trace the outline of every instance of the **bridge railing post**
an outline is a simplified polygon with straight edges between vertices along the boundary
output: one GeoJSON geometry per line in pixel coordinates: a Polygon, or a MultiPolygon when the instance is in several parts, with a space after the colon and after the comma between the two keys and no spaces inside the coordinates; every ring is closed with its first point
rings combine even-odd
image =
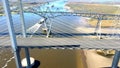
{"type": "Polygon", "coordinates": [[[97,36],[100,40],[101,36],[101,25],[102,21],[101,23],[102,19],[100,18],[98,18],[98,21],[96,26],[95,31],[94,33],[98,35],[97,36]]]}
{"type": "Polygon", "coordinates": [[[7,0],[2,0],[3,2],[3,4],[5,12],[7,19],[7,24],[9,32],[12,45],[12,50],[13,48],[14,55],[16,62],[16,64],[17,68],[22,68],[20,56],[19,52],[19,48],[17,46],[16,38],[14,30],[13,22],[10,9],[9,1],[7,0]]]}
{"type": "Polygon", "coordinates": [[[27,37],[26,33],[26,29],[24,17],[24,13],[23,9],[22,0],[18,0],[20,13],[20,18],[22,29],[22,34],[25,39],[27,37]]]}
{"type": "Polygon", "coordinates": [[[120,51],[118,51],[116,50],[113,60],[112,64],[112,68],[117,68],[120,56],[120,51]]]}
{"type": "Polygon", "coordinates": [[[27,62],[27,67],[25,68],[31,68],[31,66],[30,57],[29,50],[26,46],[25,51],[27,62]]]}

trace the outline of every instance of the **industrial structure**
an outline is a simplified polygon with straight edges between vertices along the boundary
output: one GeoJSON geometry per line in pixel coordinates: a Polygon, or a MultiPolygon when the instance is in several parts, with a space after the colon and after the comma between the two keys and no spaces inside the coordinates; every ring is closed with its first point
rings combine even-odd
{"type": "MultiPolygon", "coordinates": [[[[111,67],[113,68],[117,68],[118,62],[119,62],[120,54],[120,50],[119,52],[120,46],[119,39],[101,39],[102,32],[101,31],[101,26],[102,20],[120,20],[120,15],[114,14],[102,14],[98,13],[80,12],[65,12],[59,11],[61,12],[47,11],[38,11],[33,8],[28,8],[28,10],[23,11],[22,2],[21,0],[17,0],[19,1],[20,12],[19,10],[21,24],[22,28],[22,33],[23,37],[17,37],[16,33],[15,32],[12,18],[11,13],[9,2],[8,0],[3,0],[3,3],[6,16],[7,20],[7,24],[9,31],[10,37],[5,37],[12,40],[4,45],[7,47],[11,46],[10,42],[11,44],[12,42],[12,47],[14,54],[16,62],[16,64],[17,68],[22,68],[20,56],[20,49],[23,48],[25,49],[25,52],[27,60],[28,66],[27,68],[31,68],[30,61],[29,47],[30,48],[53,48],[59,49],[63,48],[65,49],[69,48],[78,49],[112,49],[116,50],[115,56],[114,57],[113,62],[111,67]],[[99,38],[97,39],[89,39],[78,37],[78,36],[82,34],[78,33],[74,33],[77,34],[77,37],[71,37],[75,35],[71,32],[65,33],[63,32],[63,36],[60,35],[60,34],[61,33],[54,33],[54,31],[58,31],[60,29],[57,29],[58,25],[57,24],[57,27],[52,27],[55,26],[51,19],[52,18],[60,17],[61,16],[75,16],[86,17],[93,18],[98,20],[94,33],[90,34],[91,35],[96,36],[99,38]],[[37,23],[39,27],[35,29],[33,28],[35,27],[29,28],[31,29],[26,29],[24,17],[24,12],[28,12],[36,14],[42,17],[44,17],[37,23]],[[46,33],[46,37],[35,37],[34,34],[43,24],[44,29],[46,33]],[[52,31],[53,35],[59,35],[61,36],[60,37],[50,37],[52,31]],[[27,35],[31,33],[31,36],[27,35]],[[47,23],[45,22],[48,21],[47,23]],[[31,41],[33,42],[30,42],[31,41]]],[[[73,25],[69,25],[68,22],[66,27],[74,28],[73,25]]],[[[64,30],[65,26],[64,28],[61,29],[60,30],[62,33],[62,29],[64,30]]],[[[64,24],[60,24],[62,25],[66,25],[65,22],[64,24]]],[[[87,35],[83,33],[82,35],[87,35]]],[[[19,12],[17,11],[16,11],[14,12],[19,12]]],[[[89,35],[89,33],[86,34],[89,35]]]]}

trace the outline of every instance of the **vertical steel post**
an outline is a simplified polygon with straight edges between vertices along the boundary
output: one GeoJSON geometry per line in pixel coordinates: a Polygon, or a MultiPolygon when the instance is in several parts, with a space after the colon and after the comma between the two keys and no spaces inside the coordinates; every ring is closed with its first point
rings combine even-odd
{"type": "Polygon", "coordinates": [[[24,15],[22,3],[22,0],[18,0],[19,4],[20,13],[20,17],[22,29],[22,33],[24,38],[26,38],[27,37],[26,32],[26,28],[25,24],[24,15]]]}
{"type": "Polygon", "coordinates": [[[98,20],[95,30],[95,32],[93,33],[97,34],[97,38],[98,36],[100,40],[101,36],[101,19],[99,17],[98,20]]]}
{"type": "Polygon", "coordinates": [[[2,0],[3,2],[3,4],[5,12],[7,19],[7,24],[9,32],[12,45],[12,47],[14,54],[16,62],[16,64],[17,68],[21,68],[22,66],[21,67],[21,62],[19,52],[19,47],[18,49],[17,44],[14,30],[13,22],[10,9],[9,1],[7,0],[2,0]]]}
{"type": "Polygon", "coordinates": [[[45,19],[43,22],[45,30],[47,31],[48,27],[47,29],[47,25],[46,22],[47,18],[43,18],[45,19]]]}
{"type": "Polygon", "coordinates": [[[20,53],[20,49],[19,48],[15,51],[17,52],[14,52],[16,63],[17,68],[22,68],[21,60],[20,53]]]}
{"type": "Polygon", "coordinates": [[[98,35],[99,39],[101,39],[101,20],[99,24],[99,28],[98,35]]]}
{"type": "Polygon", "coordinates": [[[31,66],[30,57],[29,50],[26,46],[25,51],[27,62],[27,68],[31,68],[31,66]]]}
{"type": "Polygon", "coordinates": [[[120,51],[116,51],[115,55],[114,56],[112,64],[112,68],[117,68],[120,56],[120,51]]]}
{"type": "Polygon", "coordinates": [[[49,21],[50,23],[49,27],[47,31],[47,36],[45,37],[49,38],[51,32],[52,24],[51,20],[49,21]]]}

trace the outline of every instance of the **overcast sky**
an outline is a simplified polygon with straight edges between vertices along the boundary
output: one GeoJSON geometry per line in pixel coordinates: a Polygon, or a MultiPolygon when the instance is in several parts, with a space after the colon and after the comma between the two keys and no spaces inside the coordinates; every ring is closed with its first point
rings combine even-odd
{"type": "MultiPolygon", "coordinates": [[[[120,2],[120,0],[69,0],[67,1],[74,2],[120,2]]],[[[32,1],[30,2],[39,1],[55,1],[53,0],[22,0],[25,1],[32,1]]],[[[10,0],[13,1],[18,1],[16,0],[10,0]]],[[[3,0],[0,0],[1,1],[3,0]]]]}

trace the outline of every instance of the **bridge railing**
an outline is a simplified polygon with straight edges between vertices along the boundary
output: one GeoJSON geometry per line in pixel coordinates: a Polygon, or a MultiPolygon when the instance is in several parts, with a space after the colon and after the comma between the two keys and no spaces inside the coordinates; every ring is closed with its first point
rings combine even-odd
{"type": "MultiPolygon", "coordinates": [[[[6,47],[8,46],[5,44],[10,43],[11,43],[10,36],[8,30],[7,22],[6,17],[4,13],[3,5],[0,5],[0,68],[4,68],[8,67],[8,65],[13,59],[14,61],[14,57],[11,46],[6,47]]],[[[3,4],[3,3],[2,2],[2,4],[3,4]]]]}

